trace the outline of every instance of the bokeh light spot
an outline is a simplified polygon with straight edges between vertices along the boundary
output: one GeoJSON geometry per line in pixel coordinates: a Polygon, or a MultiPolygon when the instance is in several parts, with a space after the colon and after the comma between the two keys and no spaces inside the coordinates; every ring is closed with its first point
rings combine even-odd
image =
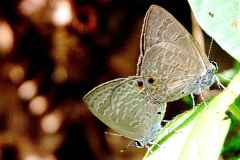
{"type": "Polygon", "coordinates": [[[43,117],[43,119],[41,121],[41,126],[43,131],[47,133],[53,133],[58,132],[56,131],[60,128],[61,122],[61,117],[60,113],[52,113],[50,114],[49,114],[43,117]]]}
{"type": "Polygon", "coordinates": [[[14,40],[14,35],[12,30],[9,24],[5,22],[1,21],[0,22],[0,53],[2,54],[6,54],[10,52],[13,46],[14,40]]]}
{"type": "Polygon", "coordinates": [[[32,114],[36,115],[40,115],[44,113],[46,110],[48,106],[48,102],[46,98],[47,97],[42,96],[38,96],[34,98],[33,98],[30,103],[29,106],[29,110],[30,110],[32,114]]]}
{"type": "Polygon", "coordinates": [[[53,12],[52,18],[53,22],[56,26],[64,26],[71,22],[72,20],[72,13],[71,6],[69,2],[70,1],[63,0],[59,0],[61,1],[57,1],[56,4],[55,8],[53,12]]]}
{"type": "Polygon", "coordinates": [[[28,80],[28,81],[23,82],[18,89],[18,94],[21,99],[25,100],[29,100],[35,96],[37,92],[37,86],[36,82],[32,80],[28,80]]]}

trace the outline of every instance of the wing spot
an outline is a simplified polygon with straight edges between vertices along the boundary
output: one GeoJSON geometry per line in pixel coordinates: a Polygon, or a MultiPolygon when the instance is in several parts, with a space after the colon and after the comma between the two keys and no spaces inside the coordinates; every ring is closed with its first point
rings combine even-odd
{"type": "Polygon", "coordinates": [[[139,89],[143,89],[143,81],[141,80],[137,80],[137,85],[139,89]]]}
{"type": "Polygon", "coordinates": [[[153,84],[155,80],[153,78],[149,78],[148,81],[149,84],[153,84]]]}

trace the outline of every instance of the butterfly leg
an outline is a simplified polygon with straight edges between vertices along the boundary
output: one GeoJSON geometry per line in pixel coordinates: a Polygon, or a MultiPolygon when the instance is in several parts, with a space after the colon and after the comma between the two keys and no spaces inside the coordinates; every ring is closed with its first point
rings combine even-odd
{"type": "Polygon", "coordinates": [[[143,147],[147,149],[147,152],[150,152],[152,155],[152,152],[149,145],[148,144],[143,147]]]}
{"type": "MultiPolygon", "coordinates": [[[[151,145],[157,145],[160,149],[161,145],[160,144],[152,142],[148,143],[151,145]]],[[[149,147],[149,146],[148,145],[148,147],[149,147]]]]}
{"type": "Polygon", "coordinates": [[[207,106],[207,104],[203,95],[202,90],[200,90],[200,92],[199,97],[201,101],[202,101],[205,106],[207,106]]]}
{"type": "Polygon", "coordinates": [[[191,97],[193,106],[193,109],[196,105],[193,93],[191,93],[191,97]]]}
{"type": "Polygon", "coordinates": [[[162,120],[162,122],[167,123],[171,121],[172,120],[162,120]]]}
{"type": "Polygon", "coordinates": [[[215,76],[216,81],[219,88],[221,91],[223,88],[223,91],[226,87],[222,84],[217,76],[215,76]]]}

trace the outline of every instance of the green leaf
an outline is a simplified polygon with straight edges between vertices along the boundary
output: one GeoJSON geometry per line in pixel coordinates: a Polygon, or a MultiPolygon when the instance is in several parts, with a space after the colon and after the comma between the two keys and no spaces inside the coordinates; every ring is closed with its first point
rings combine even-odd
{"type": "Polygon", "coordinates": [[[237,105],[237,103],[233,103],[229,108],[229,112],[240,122],[240,106],[239,108],[240,105],[237,105]]]}
{"type": "Polygon", "coordinates": [[[182,101],[186,103],[189,108],[192,108],[193,104],[193,101],[191,96],[186,96],[182,98],[182,101]]]}
{"type": "Polygon", "coordinates": [[[232,79],[240,70],[240,64],[236,62],[235,61],[234,67],[230,69],[224,71],[220,73],[216,74],[221,83],[226,85],[229,84],[229,83],[232,79]]]}
{"type": "Polygon", "coordinates": [[[229,69],[221,73],[218,73],[217,76],[221,83],[225,85],[227,85],[231,80],[234,76],[234,75],[238,74],[236,73],[239,71],[234,68],[230,69],[229,69]]]}
{"type": "Polygon", "coordinates": [[[224,91],[214,98],[207,104],[203,103],[193,109],[176,117],[160,131],[159,135],[155,143],[157,143],[151,147],[149,152],[145,156],[144,160],[156,160],[160,159],[181,160],[217,160],[221,151],[224,141],[229,129],[230,124],[230,120],[225,114],[229,107],[234,101],[240,93],[240,72],[234,78],[229,85],[224,91]]]}
{"type": "Polygon", "coordinates": [[[239,152],[240,150],[240,145],[239,147],[240,141],[240,134],[239,134],[235,136],[231,138],[230,138],[229,142],[227,142],[224,148],[223,153],[225,153],[229,152],[230,153],[235,152],[239,152]]]}
{"type": "Polygon", "coordinates": [[[237,60],[240,61],[240,1],[238,0],[188,0],[195,17],[200,25],[205,31],[208,34],[225,50],[233,57],[237,60]]]}

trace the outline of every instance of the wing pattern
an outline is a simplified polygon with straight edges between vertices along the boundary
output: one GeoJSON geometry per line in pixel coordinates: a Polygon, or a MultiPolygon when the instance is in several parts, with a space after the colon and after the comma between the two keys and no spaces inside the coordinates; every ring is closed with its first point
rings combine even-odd
{"type": "Polygon", "coordinates": [[[166,105],[165,103],[153,103],[150,99],[146,98],[146,94],[143,88],[138,87],[137,82],[140,78],[120,78],[105,83],[98,86],[91,91],[83,98],[84,102],[88,105],[92,113],[108,126],[124,136],[135,140],[139,140],[148,142],[151,137],[147,136],[151,134],[155,124],[160,124],[163,117],[165,111],[166,105]]]}
{"type": "Polygon", "coordinates": [[[197,44],[188,32],[175,18],[164,9],[153,4],[149,9],[145,17],[142,32],[140,45],[141,49],[137,69],[137,75],[145,77],[145,84],[151,97],[160,101],[161,102],[170,102],[179,99],[196,91],[199,87],[203,86],[200,81],[203,76],[206,75],[208,70],[212,70],[212,66],[203,52],[199,48],[197,44]],[[154,83],[150,84],[148,82],[149,77],[154,78],[154,83]]]}

